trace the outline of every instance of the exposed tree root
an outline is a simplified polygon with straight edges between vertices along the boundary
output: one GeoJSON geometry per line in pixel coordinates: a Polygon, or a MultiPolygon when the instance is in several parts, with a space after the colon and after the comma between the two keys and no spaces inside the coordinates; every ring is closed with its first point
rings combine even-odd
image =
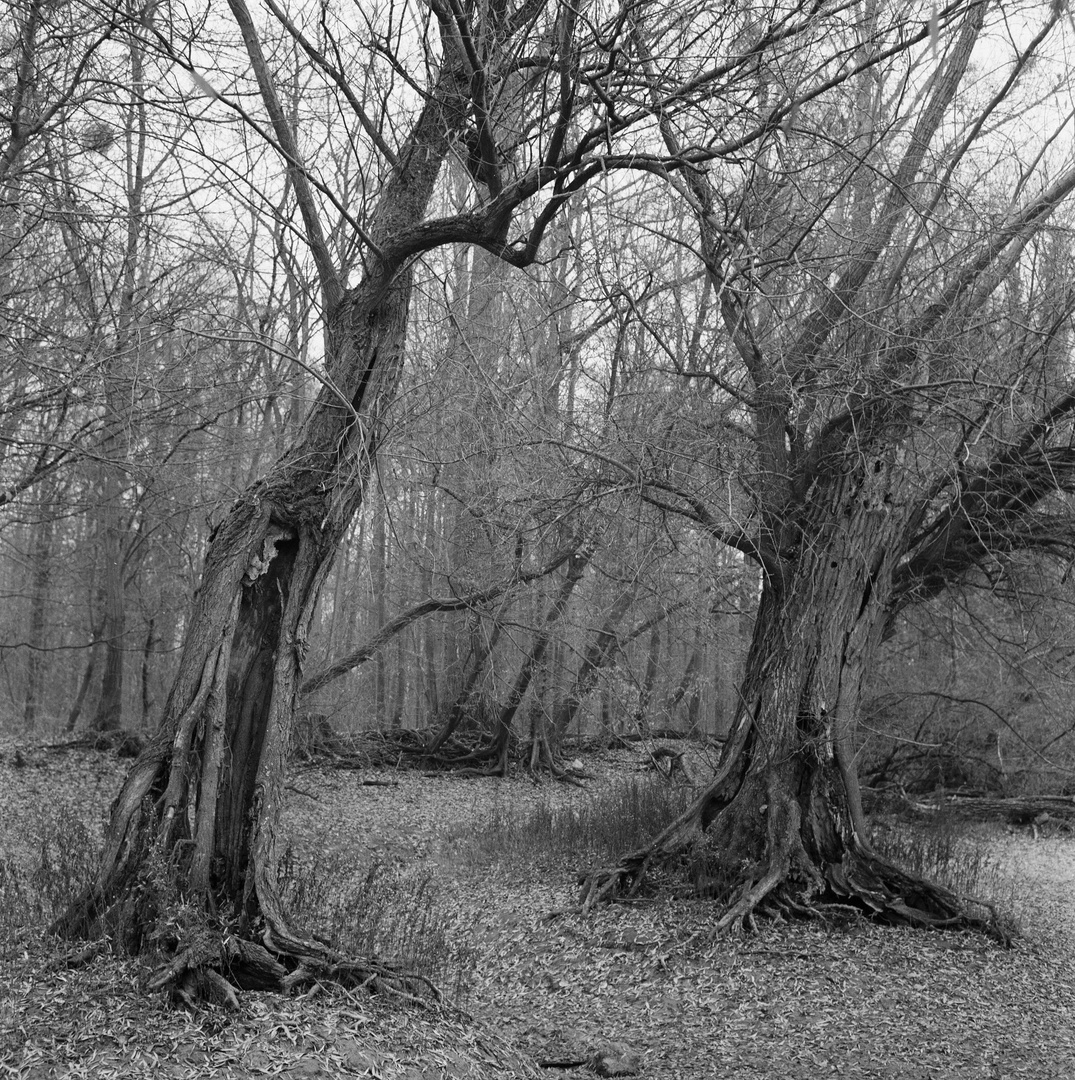
{"type": "MultiPolygon", "coordinates": [[[[254,940],[249,929],[226,923],[210,914],[195,915],[191,907],[175,909],[181,926],[155,945],[164,948],[171,957],[153,972],[147,983],[147,990],[171,992],[173,999],[192,1005],[199,1002],[235,1008],[240,992],[253,990],[290,993],[329,984],[381,993],[410,1000],[440,1000],[439,991],[428,979],[401,966],[370,958],[354,958],[341,953],[321,940],[302,937],[291,930],[279,912],[261,918],[261,941],[254,940]]],[[[143,932],[135,935],[129,927],[156,924],[169,904],[168,897],[155,892],[152,881],[145,881],[145,888],[131,888],[123,898],[106,906],[98,897],[83,896],[81,903],[87,920],[77,925],[56,924],[52,929],[69,937],[88,935],[97,940],[78,955],[93,955],[106,939],[134,952],[142,951],[148,939],[143,932]],[[143,903],[131,903],[130,893],[141,893],[143,903]]],[[[277,909],[274,897],[266,906],[277,909]]]]}
{"type": "Polygon", "coordinates": [[[436,753],[430,755],[420,746],[407,751],[420,755],[427,764],[454,770],[467,770],[464,775],[488,776],[493,775],[506,776],[509,754],[509,734],[505,731],[499,733],[492,738],[476,746],[457,745],[453,751],[436,753]],[[488,766],[471,771],[476,766],[488,766]]]}
{"type": "Polygon", "coordinates": [[[828,801],[833,789],[815,783],[801,804],[773,773],[767,783],[733,784],[734,795],[724,782],[733,776],[732,760],[727,757],[711,785],[649,844],[624,856],[616,865],[593,872],[583,881],[580,898],[583,911],[607,900],[636,895],[657,872],[669,870],[690,880],[697,895],[713,898],[721,905],[715,929],[751,927],[756,917],[807,918],[835,910],[854,910],[880,921],[929,928],[972,929],[1009,945],[1016,930],[991,902],[957,894],[905,870],[876,853],[862,841],[845,803],[828,801]]]}
{"type": "Polygon", "coordinates": [[[690,850],[701,834],[699,814],[702,802],[701,797],[677,817],[648,845],[625,855],[615,866],[594,871],[583,880],[580,899],[583,910],[588,910],[600,903],[622,897],[634,896],[641,890],[651,869],[677,860],[690,850]]]}
{"type": "Polygon", "coordinates": [[[201,887],[193,860],[184,861],[197,847],[186,839],[165,848],[170,818],[158,818],[149,793],[160,764],[144,757],[131,775],[114,812],[113,833],[116,857],[105,865],[110,869],[73,901],[53,925],[51,931],[69,939],[84,938],[108,942],[132,954],[163,950],[170,958],[148,978],[148,989],[170,992],[174,999],[191,1005],[201,1001],[234,1009],[241,991],[260,990],[288,993],[329,983],[384,993],[410,1000],[440,999],[436,988],[422,976],[381,960],[346,956],[320,940],[299,935],[292,928],[280,902],[272,824],[263,818],[253,831],[251,859],[237,898],[221,890],[218,874],[201,887]]]}
{"type": "Polygon", "coordinates": [[[492,761],[499,761],[501,755],[495,747],[487,746],[474,751],[456,755],[438,755],[430,759],[431,763],[450,768],[459,768],[492,761]]]}
{"type": "MultiPolygon", "coordinates": [[[[472,777],[507,777],[512,760],[511,745],[508,740],[493,740],[474,748],[459,747],[456,753],[425,755],[420,747],[406,751],[420,755],[428,765],[450,770],[456,775],[472,777]]],[[[565,764],[562,758],[551,746],[548,739],[544,736],[531,740],[525,755],[524,768],[533,777],[548,776],[566,783],[580,785],[582,780],[595,778],[591,775],[565,764]]]]}
{"type": "Polygon", "coordinates": [[[868,913],[882,920],[938,929],[967,929],[979,931],[1009,946],[1017,933],[1014,923],[987,900],[958,894],[901,868],[866,848],[861,847],[841,862],[825,866],[827,893],[839,902],[863,907],[868,913]]]}
{"type": "MultiPolygon", "coordinates": [[[[960,895],[906,871],[862,846],[846,852],[840,862],[804,866],[801,861],[782,856],[772,857],[763,867],[712,865],[710,852],[703,871],[699,872],[698,834],[692,840],[675,843],[659,840],[622,858],[615,866],[595,871],[583,881],[580,899],[583,911],[605,901],[637,895],[656,870],[677,864],[693,875],[696,894],[718,900],[722,907],[714,929],[752,928],[757,917],[784,919],[817,917],[836,911],[856,911],[882,922],[905,924],[923,928],[975,930],[1009,946],[1017,933],[1014,923],[987,900],[960,895]]],[[[683,820],[678,818],[675,833],[683,834],[683,820]]]]}
{"type": "Polygon", "coordinates": [[[312,949],[294,940],[281,947],[266,929],[266,945],[243,937],[205,928],[196,932],[180,946],[172,959],[154,972],[146,984],[149,991],[169,991],[174,998],[190,1006],[203,1002],[236,1009],[241,991],[258,990],[288,994],[328,984],[386,994],[412,1001],[440,1000],[439,991],[427,978],[398,966],[373,959],[348,958],[317,942],[312,949]]]}

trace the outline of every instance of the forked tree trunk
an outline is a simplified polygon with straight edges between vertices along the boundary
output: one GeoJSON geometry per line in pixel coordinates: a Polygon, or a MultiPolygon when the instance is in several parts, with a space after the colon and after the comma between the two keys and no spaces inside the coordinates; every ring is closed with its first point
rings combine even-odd
{"type": "MultiPolygon", "coordinates": [[[[823,381],[819,359],[837,322],[851,309],[906,213],[908,189],[964,75],[984,20],[985,8],[971,9],[921,108],[884,201],[833,285],[828,286],[778,363],[772,363],[756,340],[750,299],[719,282],[724,325],[753,382],[757,475],[750,480],[759,507],[758,540],[751,552],[765,564],[766,576],[733,724],[713,781],[688,809],[648,845],[589,877],[583,887],[584,907],[624,888],[637,891],[652,863],[694,851],[699,884],[723,903],[717,928],[752,922],[756,912],[803,915],[826,903],[848,906],[887,918],[925,925],[978,925],[1005,934],[989,906],[976,908],[944,889],[917,878],[871,852],[865,835],[851,745],[864,685],[892,615],[893,578],[924,508],[896,455],[915,423],[910,408],[895,397],[866,399],[871,407],[847,405],[849,420],[822,427],[807,453],[798,454],[810,409],[790,404],[797,377],[815,388],[823,381]]],[[[727,245],[709,213],[719,197],[700,171],[685,179],[697,206],[707,268],[724,267],[727,245]]],[[[903,341],[924,341],[960,293],[952,292],[903,334],[903,341]]],[[[916,370],[918,355],[911,345],[900,358],[885,356],[886,371],[916,370]]],[[[1003,250],[1003,244],[969,267],[968,286],[1003,250]]],[[[660,129],[670,153],[680,150],[677,132],[662,122],[660,129]]],[[[635,42],[646,70],[655,70],[645,42],[635,42]]]]}
{"type": "Polygon", "coordinates": [[[978,926],[1005,933],[989,905],[968,906],[963,899],[898,868],[869,850],[850,744],[867,677],[888,624],[893,571],[904,547],[905,517],[885,494],[889,468],[879,461],[830,482],[827,492],[818,484],[804,513],[798,554],[765,582],[734,723],[714,779],[687,810],[650,845],[626,856],[617,866],[591,875],[583,889],[586,907],[621,890],[636,892],[652,865],[690,853],[699,889],[723,902],[718,928],[751,922],[755,913],[806,914],[827,903],[849,906],[887,918],[932,926],[978,926]]]}

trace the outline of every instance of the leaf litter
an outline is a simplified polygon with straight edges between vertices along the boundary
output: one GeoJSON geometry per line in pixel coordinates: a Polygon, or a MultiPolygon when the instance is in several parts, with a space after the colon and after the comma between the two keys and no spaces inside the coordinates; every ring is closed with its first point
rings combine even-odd
{"type": "MultiPolygon", "coordinates": [[[[592,798],[599,785],[631,766],[627,757],[610,755],[586,768],[600,777],[585,789],[520,779],[478,779],[400,771],[296,769],[283,830],[297,850],[347,850],[369,860],[427,869],[464,971],[462,1006],[419,1009],[331,989],[302,999],[252,993],[241,996],[239,1013],[182,1011],[143,991],[145,964],[103,954],[78,967],[66,967],[61,949],[32,930],[4,943],[0,959],[0,1077],[44,1079],[55,1077],[376,1077],[408,1080],[598,1075],[585,1065],[559,1068],[552,1064],[594,1062],[597,1047],[624,1046],[637,1056],[637,1075],[654,1080],[813,1080],[820,1077],[979,1080],[1072,1080],[1075,1062],[1075,841],[996,834],[990,842],[1007,875],[1026,935],[1009,951],[971,935],[876,926],[862,919],[763,926],[754,936],[713,935],[710,903],[668,897],[606,907],[584,916],[574,913],[576,867],[495,862],[469,852],[459,836],[478,835],[492,816],[592,798]],[[392,779],[392,787],[363,785],[369,779],[392,779]]],[[[59,752],[23,747],[19,768],[8,744],[0,748],[0,856],[24,859],[34,852],[48,821],[72,814],[97,833],[128,764],[94,751],[59,752]]]]}

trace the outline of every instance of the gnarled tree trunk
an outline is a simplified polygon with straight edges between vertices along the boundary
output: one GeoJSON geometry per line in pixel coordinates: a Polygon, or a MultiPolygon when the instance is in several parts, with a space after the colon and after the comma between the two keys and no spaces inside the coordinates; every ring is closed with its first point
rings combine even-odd
{"type": "MultiPolygon", "coordinates": [[[[351,414],[326,392],[314,407],[300,443],[280,460],[267,478],[244,493],[212,539],[176,679],[167,702],[163,724],[128,777],[114,806],[102,866],[95,882],[57,922],[56,929],[71,936],[111,933],[133,951],[139,950],[171,895],[159,876],[169,866],[176,892],[200,902],[208,912],[232,916],[241,935],[259,935],[271,953],[271,963],[258,948],[229,960],[228,979],[236,985],[284,985],[289,975],[340,964],[321,944],[296,936],[282,911],[276,879],[276,826],[282,799],[283,769],[309,625],[317,595],[340,539],[364,493],[379,414],[395,392],[411,283],[404,273],[375,307],[360,292],[342,305],[335,327],[356,359],[365,358],[365,375],[353,397],[351,414]],[[339,468],[349,483],[336,488],[323,481],[339,468]]],[[[202,969],[205,957],[191,955],[188,968],[202,969]]],[[[177,980],[187,974],[182,966],[169,974],[177,980]]]]}
{"type": "MultiPolygon", "coordinates": [[[[848,220],[828,232],[836,253],[816,294],[803,285],[797,255],[786,280],[795,298],[784,320],[770,317],[777,274],[760,285],[742,270],[741,251],[728,241],[730,225],[747,225],[748,213],[717,226],[725,198],[699,170],[683,177],[699,226],[706,268],[720,296],[724,331],[751,388],[749,407],[754,470],[749,478],[749,529],[723,525],[700,500],[657,477],[647,498],[666,509],[678,505],[708,532],[763,566],[765,581],[733,724],[713,781],[691,806],[649,845],[587,879],[583,904],[641,885],[651,864],[693,851],[700,885],[723,901],[718,927],[752,921],[755,912],[805,913],[830,903],[917,925],[982,927],[1003,938],[1010,932],[989,905],[958,896],[892,865],[870,849],[864,830],[851,744],[866,677],[897,611],[937,593],[997,552],[1019,548],[1060,549],[1044,503],[1054,493],[1071,491],[1075,468],[1068,427],[1075,397],[1067,391],[1046,408],[1039,402],[970,467],[968,411],[947,394],[951,372],[978,379],[980,358],[964,367],[932,360],[978,347],[972,321],[1055,208],[1075,190],[1075,170],[1069,169],[983,237],[970,256],[935,267],[936,285],[922,291],[919,302],[889,316],[885,306],[906,280],[912,252],[901,229],[935,137],[956,100],[987,17],[985,5],[959,12],[957,29],[908,126],[908,138],[894,158],[856,161],[845,180],[854,197],[848,220]],[[877,166],[885,183],[873,186],[877,166]]],[[[781,215],[768,215],[771,229],[751,228],[753,250],[778,252],[781,215]]],[[[883,127],[868,105],[872,91],[863,87],[860,137],[872,145],[883,127]]],[[[657,71],[642,35],[635,35],[640,64],[652,80],[657,71]]],[[[669,151],[682,149],[674,125],[659,126],[669,151]]],[[[1009,356],[999,349],[983,362],[1006,374],[1009,356]]],[[[782,182],[771,173],[755,193],[759,201],[782,182]]],[[[1007,401],[1009,376],[991,373],[1000,394],[1007,401]]],[[[1020,64],[1052,29],[1048,21],[1020,64]]]]}
{"type": "MultiPolygon", "coordinates": [[[[373,984],[393,973],[365,959],[350,960],[292,928],[281,901],[277,877],[277,825],[283,797],[284,766],[309,627],[320,588],[346,529],[365,496],[384,411],[393,399],[400,375],[412,284],[406,238],[419,228],[451,139],[462,120],[467,80],[458,67],[445,60],[373,216],[371,267],[358,285],[345,290],[331,274],[324,273],[327,379],[296,441],[266,475],[243,493],[210,541],[200,588],[195,597],[178,671],[159,730],[132,769],[114,805],[102,863],[94,881],[57,921],[54,929],[69,936],[109,934],[135,952],[160,928],[160,917],[179,900],[217,920],[221,934],[192,933],[171,943],[176,958],[153,979],[153,986],[173,985],[189,997],[203,993],[233,1002],[235,988],[285,988],[320,977],[373,984]]],[[[244,32],[254,33],[240,0],[232,5],[244,32]]],[[[261,62],[256,41],[248,41],[256,72],[261,62]]]]}
{"type": "Polygon", "coordinates": [[[715,777],[693,804],[648,847],[627,855],[617,866],[592,875],[583,889],[587,906],[620,890],[636,891],[653,864],[687,855],[700,890],[723,901],[718,928],[751,921],[755,913],[804,914],[829,903],[848,906],[880,916],[930,926],[977,926],[1003,936],[1008,932],[988,904],[975,905],[898,868],[871,851],[865,832],[851,742],[867,676],[889,624],[893,573],[905,548],[909,516],[896,497],[897,480],[889,460],[848,453],[845,470],[835,468],[817,483],[800,519],[799,544],[766,579],[740,693],[739,707],[715,777]]]}

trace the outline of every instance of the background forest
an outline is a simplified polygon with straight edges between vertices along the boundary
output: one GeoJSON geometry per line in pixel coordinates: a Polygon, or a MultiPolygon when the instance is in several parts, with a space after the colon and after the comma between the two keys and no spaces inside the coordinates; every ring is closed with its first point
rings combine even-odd
{"type": "MultiPolygon", "coordinates": [[[[699,258],[697,220],[688,199],[641,170],[594,178],[558,213],[533,264],[516,268],[477,246],[438,246],[417,259],[401,387],[382,422],[374,495],[365,499],[325,582],[310,632],[296,740],[364,729],[420,731],[431,746],[462,734],[473,742],[511,721],[511,753],[534,766],[556,762],[564,738],[598,741],[662,730],[720,739],[732,722],[761,586],[757,564],[719,541],[713,522],[748,522],[753,484],[743,393],[722,319],[723,295],[699,258]]],[[[47,740],[69,732],[156,729],[173,678],[208,540],[230,505],[294,440],[324,376],[316,270],[298,224],[300,208],[251,97],[251,75],[210,10],[32,1],[8,4],[0,45],[4,131],[0,161],[0,720],[7,732],[47,740]]],[[[869,680],[855,745],[864,782],[1012,791],[1063,790],[1072,778],[1072,593],[1067,564],[1014,550],[991,557],[964,582],[905,612],[869,680]]],[[[771,318],[793,317],[798,275],[818,279],[849,229],[881,212],[885,187],[862,179],[861,161],[878,170],[907,143],[907,98],[922,97],[954,8],[923,25],[919,47],[794,107],[768,135],[709,166],[708,178],[725,193],[720,226],[736,272],[771,299],[771,318]]],[[[1040,11],[1033,6],[986,27],[921,191],[929,244],[902,230],[903,289],[943,280],[974,236],[1000,220],[1036,165],[1046,176],[1071,145],[1062,19],[1049,20],[1049,48],[1033,54],[1040,11]],[[1050,131],[1043,149],[1028,140],[1039,125],[1050,131]]],[[[264,38],[330,228],[324,239],[346,280],[358,271],[366,209],[415,102],[396,60],[422,41],[421,12],[362,4],[357,27],[326,9],[302,31],[281,16],[264,38]]],[[[1008,267],[970,336],[1003,351],[1021,334],[1039,357],[1035,391],[1008,374],[1012,417],[1020,394],[1046,393],[1070,374],[1071,239],[1063,210],[1008,267]]],[[[842,70],[899,20],[867,4],[848,6],[835,62],[809,33],[735,77],[736,109],[760,111],[791,83],[842,70]]],[[[481,151],[459,139],[445,162],[431,212],[462,213],[480,181],[481,151]]],[[[963,463],[1005,415],[962,393],[963,463]]],[[[737,31],[729,28],[711,49],[731,48],[737,31]]]]}

